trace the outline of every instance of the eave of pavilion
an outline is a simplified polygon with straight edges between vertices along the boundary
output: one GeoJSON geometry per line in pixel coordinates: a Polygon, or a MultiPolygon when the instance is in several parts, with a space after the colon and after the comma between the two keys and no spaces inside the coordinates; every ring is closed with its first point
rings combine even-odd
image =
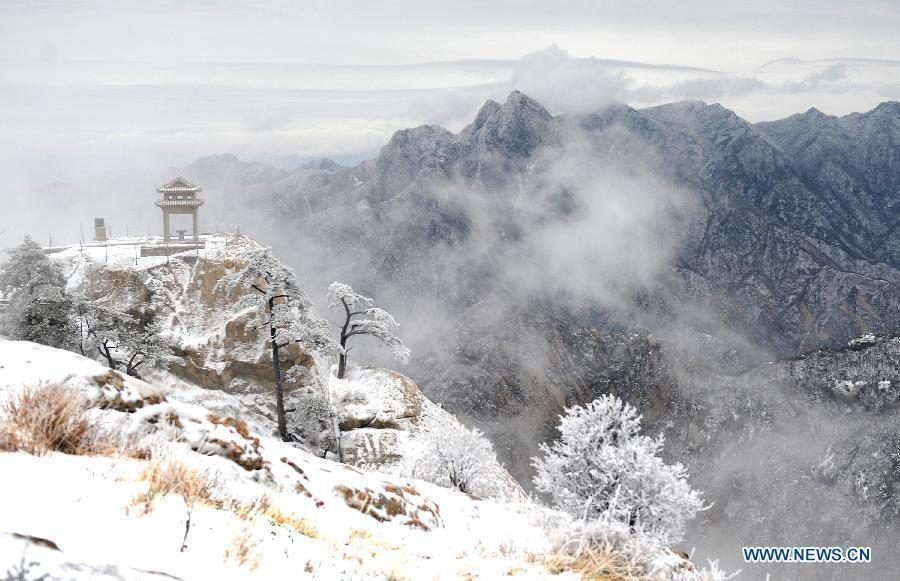
{"type": "Polygon", "coordinates": [[[196,193],[202,191],[202,187],[198,186],[188,187],[174,186],[176,187],[162,187],[156,188],[156,191],[160,193],[182,193],[186,192],[191,193],[196,193]]]}
{"type": "Polygon", "coordinates": [[[204,200],[198,199],[189,199],[185,200],[157,200],[154,204],[158,207],[198,207],[204,204],[204,200]]]}

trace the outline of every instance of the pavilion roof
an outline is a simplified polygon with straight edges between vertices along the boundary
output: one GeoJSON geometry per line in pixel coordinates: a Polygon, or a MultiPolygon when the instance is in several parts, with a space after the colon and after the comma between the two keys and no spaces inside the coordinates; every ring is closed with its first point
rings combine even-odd
{"type": "Polygon", "coordinates": [[[159,187],[156,190],[161,193],[172,192],[198,192],[202,190],[202,187],[194,184],[183,177],[179,176],[174,179],[159,187]]]}

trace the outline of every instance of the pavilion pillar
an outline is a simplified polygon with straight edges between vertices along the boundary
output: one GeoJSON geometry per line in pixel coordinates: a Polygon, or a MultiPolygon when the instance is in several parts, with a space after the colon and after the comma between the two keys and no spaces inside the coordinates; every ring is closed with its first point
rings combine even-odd
{"type": "Polygon", "coordinates": [[[169,213],[167,209],[163,208],[163,214],[164,236],[164,241],[168,242],[170,238],[170,222],[169,213]]]}
{"type": "Polygon", "coordinates": [[[194,241],[196,242],[198,239],[198,212],[195,207],[192,212],[193,232],[194,241]]]}

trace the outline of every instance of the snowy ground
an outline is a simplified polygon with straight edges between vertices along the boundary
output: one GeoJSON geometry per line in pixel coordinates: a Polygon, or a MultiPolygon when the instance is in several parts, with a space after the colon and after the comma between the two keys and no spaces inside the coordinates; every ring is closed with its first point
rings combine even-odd
{"type": "MultiPolygon", "coordinates": [[[[78,286],[86,264],[92,263],[101,264],[112,269],[122,269],[126,268],[143,269],[167,263],[167,256],[141,256],[141,246],[154,246],[165,247],[162,237],[121,237],[109,239],[105,242],[86,242],[78,244],[48,248],[51,258],[61,261],[64,265],[64,271],[70,288],[78,286]]],[[[199,256],[210,256],[220,251],[236,239],[232,236],[209,234],[199,236],[199,240],[203,247],[198,249],[180,253],[199,256]]],[[[180,255],[174,248],[171,256],[180,255]]],[[[176,245],[179,241],[173,239],[172,244],[176,245]]]]}
{"type": "MultiPolygon", "coordinates": [[[[97,410],[97,421],[143,437],[142,443],[152,446],[152,460],[98,456],[72,456],[54,453],[43,456],[0,452],[0,472],[3,476],[0,498],[0,571],[15,580],[20,569],[29,570],[21,579],[94,579],[192,579],[287,578],[357,579],[376,578],[413,579],[500,578],[510,575],[525,578],[579,578],[571,572],[551,573],[544,560],[551,546],[549,532],[566,517],[530,502],[506,503],[479,499],[422,482],[364,470],[315,457],[288,444],[253,433],[199,405],[176,400],[176,394],[131,378],[112,382],[105,367],[74,354],[34,344],[0,340],[0,398],[24,387],[61,382],[110,409],[97,410]],[[179,462],[213,481],[211,500],[194,504],[185,551],[181,551],[189,505],[179,494],[161,495],[147,503],[139,500],[149,485],[141,476],[151,462],[179,462]],[[51,540],[50,548],[33,538],[51,540]]],[[[663,571],[683,570],[685,561],[665,550],[657,556],[663,571]]]]}

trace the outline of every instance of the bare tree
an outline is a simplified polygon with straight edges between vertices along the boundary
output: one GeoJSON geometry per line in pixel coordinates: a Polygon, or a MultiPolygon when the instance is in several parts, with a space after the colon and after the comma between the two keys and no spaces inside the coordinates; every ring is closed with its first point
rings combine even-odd
{"type": "Polygon", "coordinates": [[[347,354],[349,350],[346,346],[348,339],[354,336],[363,335],[373,336],[392,349],[392,353],[397,360],[405,363],[408,359],[410,351],[392,331],[399,326],[392,315],[380,308],[372,306],[373,299],[355,292],[349,285],[339,282],[335,282],[330,285],[328,292],[329,310],[343,310],[344,318],[340,333],[340,352],[337,378],[343,378],[346,371],[347,354]],[[357,319],[354,317],[366,317],[357,319]]]}
{"type": "Polygon", "coordinates": [[[133,377],[140,377],[138,368],[155,366],[173,360],[170,347],[160,336],[158,326],[152,323],[142,323],[128,312],[114,307],[103,305],[96,301],[81,301],[74,302],[73,319],[78,338],[77,346],[82,355],[94,358],[104,362],[112,369],[121,371],[133,377]]]}
{"type": "Polygon", "coordinates": [[[279,435],[283,441],[291,441],[287,429],[284,404],[284,391],[280,357],[281,350],[295,342],[311,344],[321,348],[334,344],[327,336],[327,329],[324,322],[309,316],[312,305],[306,293],[299,289],[294,272],[271,255],[267,248],[251,256],[246,265],[237,275],[235,280],[252,289],[263,301],[264,313],[261,324],[268,327],[275,383],[276,401],[276,411],[279,435]]]}

